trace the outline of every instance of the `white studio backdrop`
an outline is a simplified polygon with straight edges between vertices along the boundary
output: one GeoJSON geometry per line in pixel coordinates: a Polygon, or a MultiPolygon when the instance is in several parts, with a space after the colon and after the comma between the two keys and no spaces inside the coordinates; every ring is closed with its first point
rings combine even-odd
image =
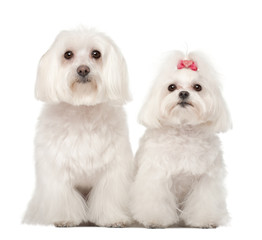
{"type": "Polygon", "coordinates": [[[228,239],[239,236],[261,239],[262,235],[260,230],[262,209],[261,185],[262,181],[262,169],[261,138],[262,130],[261,99],[262,80],[261,76],[262,62],[262,36],[261,32],[262,14],[261,2],[253,0],[245,1],[224,0],[216,1],[173,0],[143,1],[91,0],[57,1],[53,0],[35,1],[10,1],[0,2],[1,50],[1,95],[0,140],[1,145],[0,174],[1,194],[0,201],[0,231],[1,239],[10,239],[14,236],[55,239],[62,238],[94,237],[99,238],[111,237],[116,239],[151,238],[199,238],[228,239]],[[127,229],[85,228],[59,229],[49,227],[21,226],[21,219],[34,188],[33,142],[36,123],[42,104],[34,99],[34,85],[38,61],[52,43],[59,31],[73,28],[80,25],[96,28],[110,35],[123,52],[128,65],[133,101],[126,105],[132,148],[135,153],[138,146],[138,142],[145,129],[137,123],[137,115],[149,90],[162,54],[168,51],[178,49],[183,51],[200,50],[210,56],[221,77],[224,87],[224,94],[229,106],[233,121],[233,130],[221,136],[228,173],[227,181],[228,197],[228,207],[232,218],[230,226],[211,230],[187,229],[163,229],[152,230],[131,228],[127,229]]]}

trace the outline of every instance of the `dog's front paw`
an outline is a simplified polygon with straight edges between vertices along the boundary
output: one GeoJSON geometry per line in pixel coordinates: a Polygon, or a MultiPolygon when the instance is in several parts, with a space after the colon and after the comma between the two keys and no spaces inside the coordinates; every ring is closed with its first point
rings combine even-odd
{"type": "Polygon", "coordinates": [[[105,215],[103,218],[99,218],[98,221],[93,221],[97,226],[104,227],[120,228],[128,226],[133,222],[131,218],[129,216],[122,214],[124,215],[112,218],[110,215],[110,218],[107,218],[105,215]]]}
{"type": "Polygon", "coordinates": [[[217,224],[213,223],[198,223],[200,224],[196,223],[192,223],[190,224],[186,224],[186,227],[195,228],[210,229],[217,228],[218,226],[217,224]]]}
{"type": "Polygon", "coordinates": [[[210,229],[219,227],[215,224],[207,224],[207,225],[200,227],[204,229],[210,229]]]}
{"type": "Polygon", "coordinates": [[[144,226],[144,227],[149,228],[166,228],[177,223],[178,221],[179,220],[175,218],[169,219],[165,219],[155,218],[153,219],[142,219],[138,220],[138,218],[136,221],[144,226]]]}
{"type": "Polygon", "coordinates": [[[147,228],[166,228],[179,222],[179,217],[177,213],[175,212],[168,211],[162,212],[164,211],[159,211],[147,210],[149,211],[145,211],[135,212],[137,213],[133,214],[133,218],[139,223],[146,227],[147,228]]]}
{"type": "Polygon", "coordinates": [[[157,223],[159,224],[155,223],[147,223],[143,224],[145,227],[150,229],[165,228],[169,226],[164,226],[164,225],[157,223]]]}
{"type": "Polygon", "coordinates": [[[228,221],[228,217],[225,213],[225,215],[219,214],[221,215],[209,214],[202,214],[204,213],[202,210],[201,214],[197,213],[193,214],[189,214],[186,212],[183,213],[181,218],[187,227],[197,228],[201,228],[206,229],[216,228],[220,226],[224,226],[227,222],[228,221]]]}
{"type": "Polygon", "coordinates": [[[72,222],[62,221],[58,222],[55,222],[54,225],[56,227],[64,228],[69,227],[77,227],[75,226],[79,225],[72,222]]]}
{"type": "Polygon", "coordinates": [[[118,222],[110,224],[109,224],[104,227],[118,228],[122,228],[127,226],[127,224],[122,222],[118,222]]]}
{"type": "Polygon", "coordinates": [[[185,226],[187,227],[196,228],[209,229],[216,228],[220,225],[219,222],[218,222],[211,220],[205,219],[207,220],[203,219],[188,219],[185,221],[184,219],[185,226]]]}

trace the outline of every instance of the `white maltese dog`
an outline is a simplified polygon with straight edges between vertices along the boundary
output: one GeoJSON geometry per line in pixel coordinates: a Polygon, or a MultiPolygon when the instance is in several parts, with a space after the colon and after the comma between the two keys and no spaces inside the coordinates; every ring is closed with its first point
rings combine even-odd
{"type": "Polygon", "coordinates": [[[181,224],[192,227],[211,228],[227,223],[228,215],[225,200],[225,190],[223,184],[223,180],[226,172],[220,147],[220,140],[216,134],[228,130],[231,126],[231,120],[220,90],[220,86],[214,70],[200,53],[192,53],[186,56],[180,52],[172,52],[167,58],[163,65],[150,94],[139,115],[139,121],[148,128],[140,141],[140,146],[136,155],[137,173],[131,192],[132,194],[131,209],[134,219],[147,227],[167,227],[173,225],[181,224]]]}
{"type": "Polygon", "coordinates": [[[128,211],[128,191],[131,183],[132,171],[132,154],[128,136],[126,117],[122,106],[129,98],[127,69],[125,61],[119,50],[112,40],[103,34],[91,29],[80,29],[72,31],[64,31],[60,33],[51,47],[40,61],[36,84],[36,97],[46,103],[39,120],[37,134],[35,140],[36,184],[35,191],[24,218],[24,223],[37,224],[54,224],[58,226],[75,226],[88,221],[100,226],[111,226],[120,227],[130,222],[128,211]]]}

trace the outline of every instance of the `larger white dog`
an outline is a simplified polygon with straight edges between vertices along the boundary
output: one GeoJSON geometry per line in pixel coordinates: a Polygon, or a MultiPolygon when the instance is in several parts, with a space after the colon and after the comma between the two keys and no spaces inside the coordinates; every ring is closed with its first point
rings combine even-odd
{"type": "Polygon", "coordinates": [[[113,41],[103,34],[93,30],[80,29],[82,30],[64,31],[60,33],[51,47],[41,60],[39,66],[36,84],[36,97],[46,103],[39,120],[35,142],[36,178],[36,186],[35,191],[24,218],[24,223],[41,224],[54,224],[58,226],[73,226],[89,221],[101,226],[122,226],[130,222],[128,211],[128,193],[132,172],[132,154],[128,137],[128,132],[125,115],[122,106],[129,98],[127,70],[125,60],[113,41]]]}
{"type": "Polygon", "coordinates": [[[132,189],[132,195],[131,209],[135,219],[147,227],[165,227],[182,222],[188,226],[209,228],[218,226],[226,223],[228,217],[225,200],[225,191],[223,185],[223,179],[225,175],[225,169],[220,148],[220,141],[216,133],[225,131],[231,127],[231,122],[227,108],[222,96],[216,74],[208,61],[199,54],[192,53],[187,56],[180,52],[172,52],[167,58],[164,63],[147,100],[140,113],[139,121],[148,128],[141,140],[139,149],[136,155],[136,162],[138,170],[132,189]]]}

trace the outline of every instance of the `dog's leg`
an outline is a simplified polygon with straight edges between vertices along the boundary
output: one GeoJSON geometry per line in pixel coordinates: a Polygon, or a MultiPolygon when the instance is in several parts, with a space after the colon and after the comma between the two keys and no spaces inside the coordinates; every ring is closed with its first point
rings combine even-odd
{"type": "Polygon", "coordinates": [[[131,211],[135,220],[141,223],[146,227],[153,228],[163,227],[167,227],[174,224],[178,222],[179,218],[177,212],[177,208],[175,195],[171,191],[172,181],[165,172],[158,168],[150,166],[147,164],[143,164],[139,169],[134,183],[132,187],[131,194],[131,211]]]}
{"type": "Polygon", "coordinates": [[[85,201],[82,197],[70,184],[66,183],[61,179],[59,179],[59,173],[56,177],[52,178],[47,174],[48,177],[45,179],[38,180],[34,194],[33,198],[29,204],[27,211],[24,218],[24,223],[35,224],[41,224],[48,225],[53,224],[60,227],[70,227],[78,225],[83,221],[87,221],[86,214],[86,205],[85,201]]]}
{"type": "Polygon", "coordinates": [[[183,211],[181,215],[181,219],[185,222],[186,225],[192,227],[207,228],[211,228],[216,227],[220,225],[224,225],[228,219],[228,215],[226,207],[225,198],[225,191],[223,185],[223,180],[217,176],[206,175],[201,177],[199,181],[194,184],[191,192],[188,196],[184,204],[183,211]]]}
{"type": "Polygon", "coordinates": [[[130,171],[130,169],[126,169],[122,166],[117,164],[110,164],[109,168],[105,170],[102,174],[100,178],[89,193],[87,205],[88,205],[88,219],[92,222],[99,226],[112,227],[123,227],[132,222],[129,215],[128,206],[129,197],[128,193],[130,189],[130,185],[131,181],[130,174],[126,171],[130,171]]]}

